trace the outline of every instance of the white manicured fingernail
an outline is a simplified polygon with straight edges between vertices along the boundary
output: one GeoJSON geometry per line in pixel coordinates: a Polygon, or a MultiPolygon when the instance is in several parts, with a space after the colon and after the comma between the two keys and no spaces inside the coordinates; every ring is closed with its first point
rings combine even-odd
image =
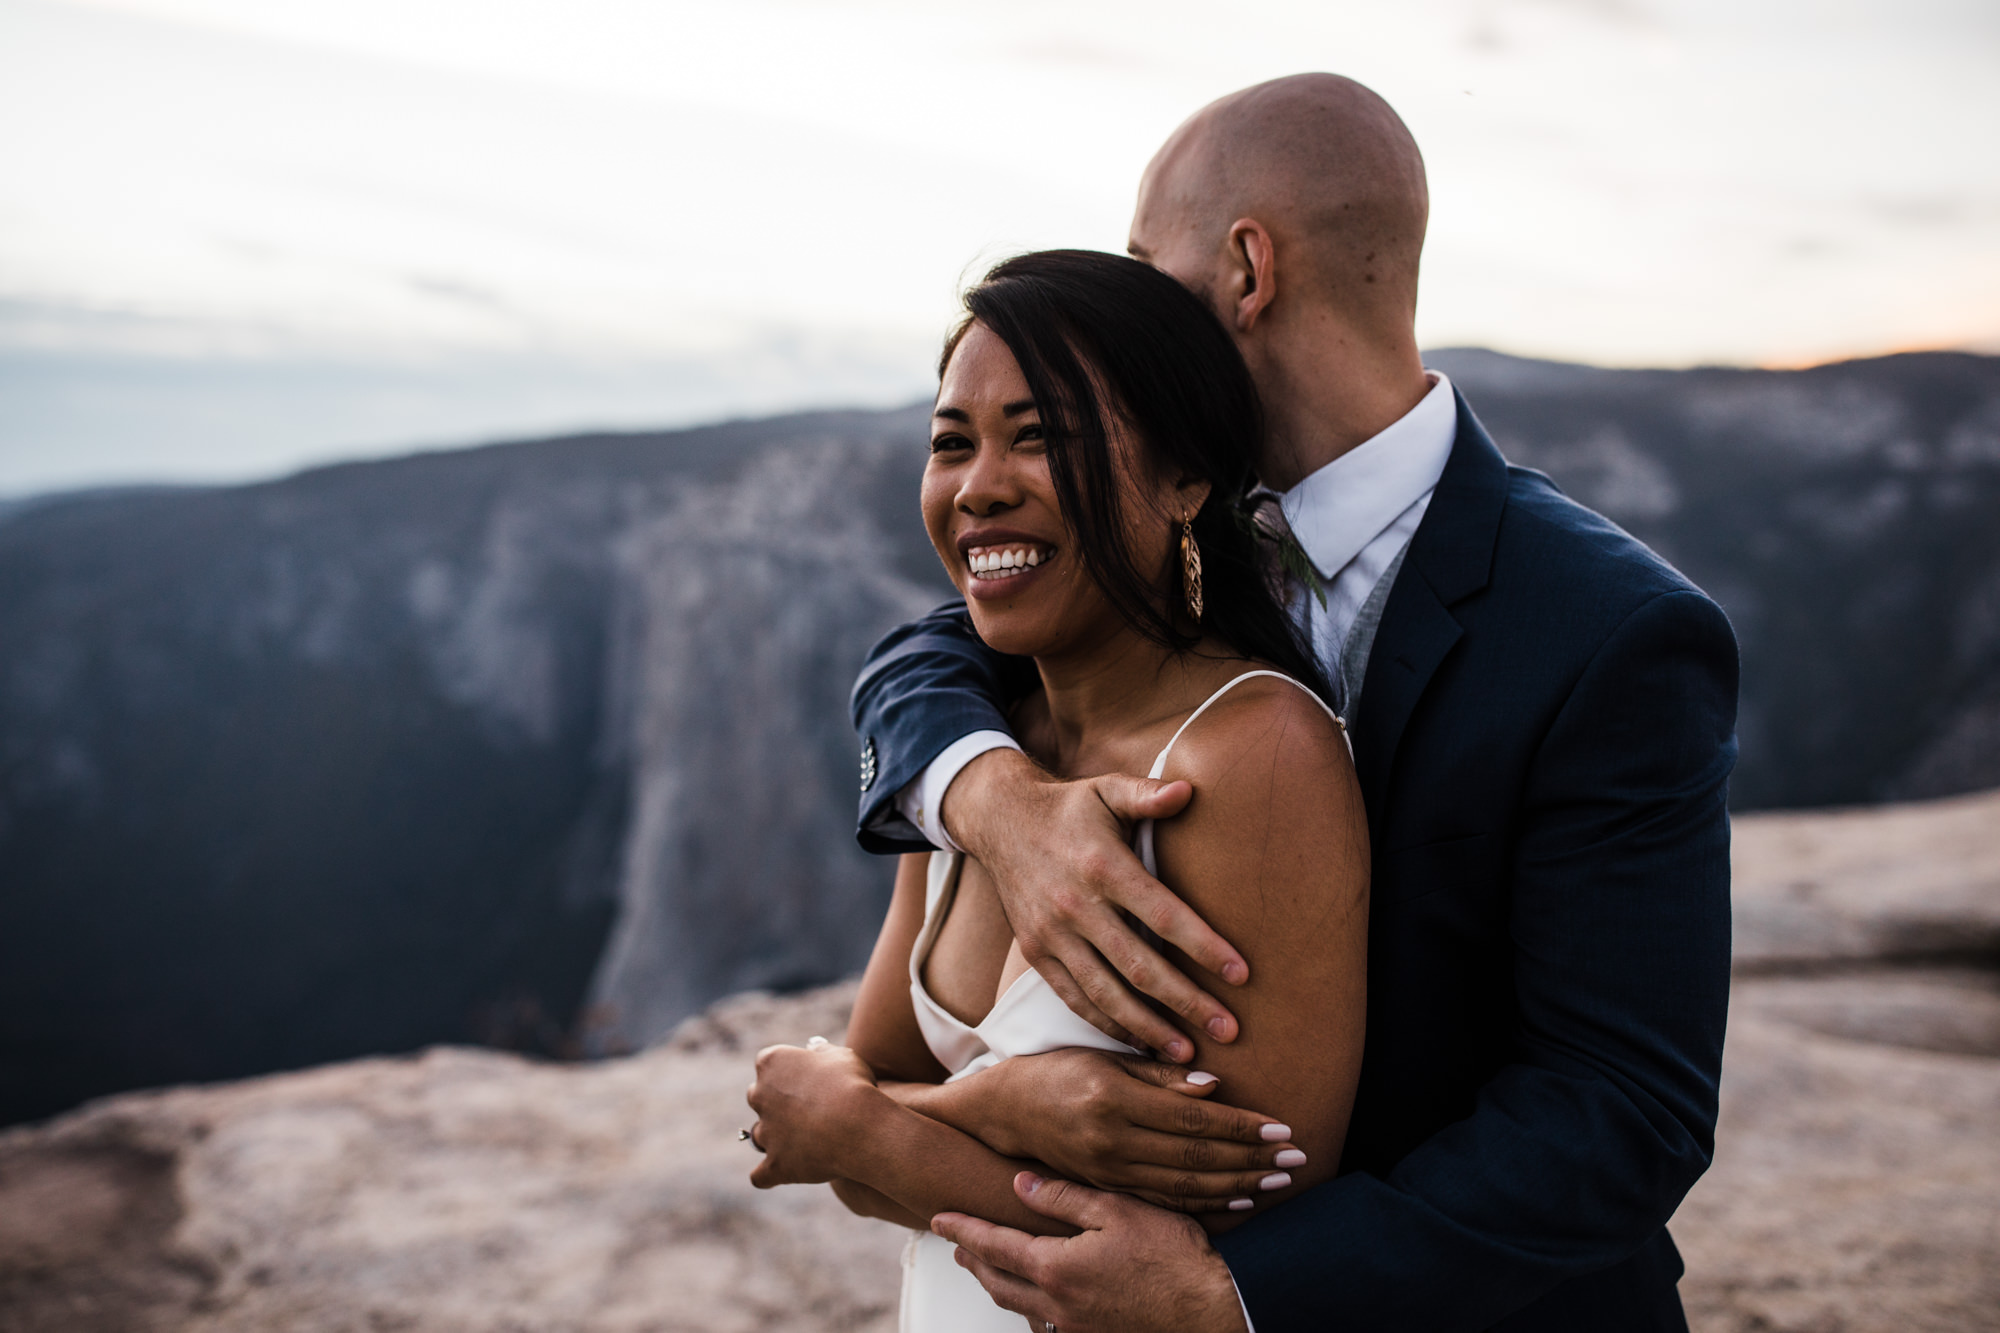
{"type": "Polygon", "coordinates": [[[1288,1140],[1292,1137],[1292,1132],[1289,1126],[1281,1124],[1268,1124],[1260,1128],[1260,1137],[1267,1142],[1280,1142],[1288,1140]]]}
{"type": "Polygon", "coordinates": [[[1253,1199],[1245,1197],[1231,1200],[1227,1206],[1230,1211],[1245,1211],[1254,1208],[1255,1204],[1253,1199]]]}
{"type": "Polygon", "coordinates": [[[1197,1086],[1207,1086],[1218,1082],[1217,1077],[1211,1073],[1196,1071],[1185,1076],[1185,1082],[1197,1086]]]}
{"type": "Polygon", "coordinates": [[[1281,1151],[1274,1157],[1274,1164],[1281,1168],[1293,1168],[1302,1166],[1306,1164],[1307,1158],[1303,1151],[1293,1148],[1281,1151]]]}
{"type": "Polygon", "coordinates": [[[1264,1177],[1259,1183],[1259,1189],[1266,1191],[1270,1191],[1284,1188],[1290,1184],[1292,1179],[1288,1173],[1282,1172],[1274,1172],[1264,1177]]]}

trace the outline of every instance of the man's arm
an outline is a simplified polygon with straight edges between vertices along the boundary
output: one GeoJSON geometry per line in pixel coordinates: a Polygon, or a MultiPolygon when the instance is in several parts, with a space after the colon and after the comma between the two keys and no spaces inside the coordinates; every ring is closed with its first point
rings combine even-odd
{"type": "MultiPolygon", "coordinates": [[[[975,757],[944,792],[942,817],[956,841],[992,874],[1011,928],[1026,957],[1075,1012],[1117,1039],[1152,1048],[1176,1063],[1192,1056],[1193,1046],[1137,990],[1221,1042],[1235,1039],[1235,1016],[1147,943],[1130,924],[1128,913],[1216,976],[1240,985],[1249,975],[1241,955],[1142,867],[1126,841],[1131,823],[1176,815],[1192,794],[1188,786],[1114,774],[1072,782],[1054,779],[1016,750],[992,750],[975,757]]],[[[896,809],[896,796],[953,742],[978,731],[1005,730],[1004,705],[1037,685],[1032,663],[994,653],[977,638],[962,603],[953,602],[887,636],[871,653],[853,688],[852,711],[865,758],[859,841],[872,852],[930,850],[896,809]]]]}
{"type": "Polygon", "coordinates": [[[1735,762],[1736,645],[1721,611],[1697,593],[1673,591],[1638,608],[1597,653],[1546,738],[1528,779],[1510,919],[1519,1058],[1484,1086],[1472,1114],[1417,1147],[1383,1179],[1357,1172],[1334,1180],[1218,1241],[1261,1333],[1338,1326],[1347,1329],[1481,1330],[1568,1279],[1620,1262],[1657,1233],[1711,1159],[1727,998],[1730,926],[1726,781],[1735,762]]]}
{"type": "Polygon", "coordinates": [[[873,755],[873,766],[861,793],[858,839],[863,849],[878,853],[931,851],[931,846],[895,809],[896,794],[920,779],[931,762],[957,740],[981,731],[1009,732],[1005,708],[1039,683],[1032,660],[996,653],[977,638],[962,600],[953,600],[919,620],[897,628],[875,645],[859,674],[851,695],[851,716],[865,753],[873,755]]]}

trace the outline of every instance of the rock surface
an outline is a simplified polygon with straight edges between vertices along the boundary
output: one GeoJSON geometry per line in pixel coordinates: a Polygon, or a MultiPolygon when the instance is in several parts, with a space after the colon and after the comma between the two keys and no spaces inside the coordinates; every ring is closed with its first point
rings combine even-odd
{"type": "MultiPolygon", "coordinates": [[[[668,1044],[634,1057],[575,1067],[451,1047],[220,1086],[126,1095],[0,1138],[0,1325],[13,1333],[242,1333],[279,1328],[305,1333],[792,1331],[892,1330],[899,1230],[847,1216],[824,1189],[750,1190],[746,1147],[735,1140],[751,1051],[765,1042],[840,1032],[853,992],[849,984],[786,998],[742,995],[682,1024],[668,1044]]],[[[1745,817],[1736,826],[1742,970],[1733,1001],[1717,1159],[1672,1224],[1688,1262],[1683,1297],[1700,1333],[1879,1333],[2000,1328],[2000,984],[1990,930],[2000,903],[2000,793],[1948,802],[1865,812],[1745,817]]]]}

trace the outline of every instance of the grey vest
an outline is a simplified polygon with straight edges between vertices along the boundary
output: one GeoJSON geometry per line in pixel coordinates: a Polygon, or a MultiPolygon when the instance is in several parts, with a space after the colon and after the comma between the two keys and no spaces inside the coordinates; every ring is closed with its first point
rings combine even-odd
{"type": "Polygon", "coordinates": [[[1338,664],[1338,674],[1342,688],[1342,705],[1350,730],[1359,708],[1361,692],[1373,643],[1385,605],[1409,547],[1407,542],[1390,563],[1362,605],[1344,640],[1338,664]]]}

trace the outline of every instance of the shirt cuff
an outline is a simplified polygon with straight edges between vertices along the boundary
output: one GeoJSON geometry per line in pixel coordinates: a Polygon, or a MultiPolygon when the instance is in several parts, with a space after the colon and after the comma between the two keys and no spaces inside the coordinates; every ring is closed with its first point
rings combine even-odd
{"type": "Polygon", "coordinates": [[[963,850],[948,834],[941,823],[941,804],[949,785],[972,759],[992,749],[1007,748],[1019,751],[1021,746],[1008,734],[994,730],[983,730],[963,737],[946,748],[914,779],[896,794],[893,805],[935,846],[956,853],[963,850]]]}
{"type": "Polygon", "coordinates": [[[1243,1315],[1244,1323],[1247,1333],[1255,1333],[1254,1324],[1240,1290],[1236,1285],[1232,1275],[1232,1287],[1236,1290],[1243,1315]]]}

